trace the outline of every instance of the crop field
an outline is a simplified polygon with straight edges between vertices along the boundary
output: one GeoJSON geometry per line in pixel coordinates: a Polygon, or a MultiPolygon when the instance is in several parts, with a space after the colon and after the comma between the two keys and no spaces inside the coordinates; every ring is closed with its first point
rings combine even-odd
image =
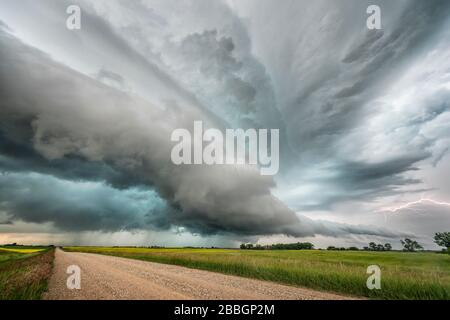
{"type": "Polygon", "coordinates": [[[6,247],[0,246],[0,300],[20,300],[39,299],[47,287],[47,281],[51,273],[54,255],[54,250],[47,247],[6,247]]]}
{"type": "Polygon", "coordinates": [[[170,264],[277,282],[295,286],[299,286],[351,295],[380,299],[450,299],[450,255],[430,252],[417,253],[395,252],[339,251],[311,250],[292,251],[282,250],[261,250],[203,249],[176,248],[170,249],[134,248],[120,247],[64,247],[65,251],[72,251],[96,253],[170,264]],[[369,290],[365,284],[369,275],[366,272],[369,265],[378,265],[382,270],[380,290],[369,290]]]}
{"type": "Polygon", "coordinates": [[[0,247],[0,252],[5,252],[22,253],[36,253],[44,250],[46,249],[41,248],[35,249],[37,248],[17,248],[19,249],[4,247],[0,247]]]}

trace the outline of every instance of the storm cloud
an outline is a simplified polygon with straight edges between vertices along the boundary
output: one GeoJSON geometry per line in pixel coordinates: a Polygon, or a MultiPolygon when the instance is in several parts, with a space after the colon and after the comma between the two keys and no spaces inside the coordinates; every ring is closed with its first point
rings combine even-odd
{"type": "Polygon", "coordinates": [[[366,1],[316,2],[296,1],[290,6],[283,6],[274,1],[132,1],[78,1],[83,11],[82,30],[70,31],[65,28],[67,1],[40,1],[39,7],[36,1],[0,2],[0,179],[0,210],[9,222],[51,223],[61,231],[167,230],[177,226],[201,235],[221,234],[243,236],[286,235],[294,237],[368,235],[396,238],[414,229],[361,223],[357,225],[308,218],[301,212],[331,211],[342,202],[373,202],[401,195],[433,190],[434,186],[424,184],[423,164],[438,164],[448,152],[450,48],[449,20],[450,4],[446,1],[431,1],[381,1],[383,30],[372,31],[365,29],[366,1]],[[170,160],[170,135],[175,128],[192,128],[194,120],[201,120],[210,128],[280,128],[281,159],[279,176],[273,177],[260,176],[258,169],[250,166],[174,166],[170,160]]]}
{"type": "MultiPolygon", "coordinates": [[[[16,134],[9,139],[24,143],[29,141],[36,154],[23,152],[24,158],[35,158],[34,167],[26,166],[21,171],[45,169],[43,162],[52,167],[52,161],[59,161],[56,166],[68,167],[76,164],[71,157],[96,164],[104,163],[119,173],[140,177],[142,185],[153,187],[175,209],[166,211],[166,221],[155,223],[164,226],[170,224],[183,226],[190,230],[201,233],[225,232],[249,235],[284,233],[295,236],[312,235],[316,232],[335,234],[341,227],[330,228],[322,224],[318,225],[308,220],[303,221],[281,202],[271,195],[270,188],[275,185],[271,178],[260,176],[256,168],[200,167],[178,167],[170,164],[170,131],[186,123],[189,114],[184,113],[182,120],[172,109],[170,103],[164,111],[139,99],[130,97],[76,73],[47,59],[40,53],[3,34],[2,55],[1,75],[6,75],[2,89],[2,120],[8,124],[29,122],[22,131],[18,125],[4,134],[16,134]],[[15,87],[14,83],[21,83],[20,88],[15,87]],[[61,162],[67,156],[69,163],[61,162]]],[[[77,195],[76,189],[54,183],[39,185],[39,179],[13,184],[10,179],[2,178],[2,209],[14,217],[29,222],[52,222],[58,227],[75,230],[118,230],[130,225],[135,228],[145,228],[145,224],[134,224],[136,209],[116,205],[113,191],[109,200],[104,193],[84,193],[83,182],[79,186],[81,193],[77,195]],[[95,204],[83,199],[89,194],[94,197],[95,204]],[[72,195],[67,198],[60,193],[72,195]],[[28,192],[19,192],[25,188],[28,192]]],[[[90,178],[74,172],[68,174],[54,168],[50,173],[73,179],[90,178]]],[[[101,171],[98,178],[103,178],[107,184],[111,176],[101,171]]],[[[122,201],[133,202],[133,198],[122,201]]],[[[86,170],[97,168],[93,165],[86,170]]],[[[352,229],[345,227],[345,232],[352,229]]]]}

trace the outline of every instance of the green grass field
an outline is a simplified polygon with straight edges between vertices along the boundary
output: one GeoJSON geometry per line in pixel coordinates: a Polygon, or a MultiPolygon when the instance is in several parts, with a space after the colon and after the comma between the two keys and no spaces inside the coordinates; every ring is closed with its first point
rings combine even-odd
{"type": "Polygon", "coordinates": [[[350,251],[332,251],[314,250],[310,251],[242,250],[216,249],[170,249],[91,247],[65,247],[64,250],[96,253],[177,265],[266,280],[297,286],[302,286],[320,290],[336,292],[344,294],[380,299],[450,299],[450,255],[434,253],[376,252],[350,251]],[[368,265],[379,265],[382,271],[381,290],[369,290],[366,286],[367,276],[366,272],[368,265]]]}
{"type": "Polygon", "coordinates": [[[0,300],[33,300],[40,299],[42,294],[47,289],[47,281],[51,273],[54,255],[54,250],[47,247],[12,247],[0,246],[0,300]]]}

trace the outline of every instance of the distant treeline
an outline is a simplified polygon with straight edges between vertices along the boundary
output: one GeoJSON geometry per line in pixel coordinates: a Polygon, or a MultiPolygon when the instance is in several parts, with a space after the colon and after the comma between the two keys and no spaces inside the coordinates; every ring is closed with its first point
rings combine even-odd
{"type": "Polygon", "coordinates": [[[325,250],[336,251],[356,251],[360,250],[359,248],[355,247],[351,247],[345,248],[347,247],[340,247],[330,246],[325,250]]]}
{"type": "MultiPolygon", "coordinates": [[[[260,245],[258,244],[244,243],[240,245],[240,249],[251,250],[313,250],[315,246],[311,243],[307,242],[297,242],[299,243],[282,244],[260,245]]],[[[392,251],[392,245],[388,243],[384,244],[376,244],[371,242],[368,247],[364,247],[363,249],[358,249],[360,248],[354,246],[346,248],[347,247],[340,247],[330,246],[325,250],[336,251],[356,251],[360,250],[369,251],[392,251]]]]}
{"type": "MultiPolygon", "coordinates": [[[[368,246],[363,248],[362,250],[367,251],[391,251],[393,246],[389,243],[383,244],[377,244],[373,242],[372,242],[368,244],[370,245],[368,246]]],[[[353,246],[348,248],[342,247],[329,246],[328,248],[327,246],[327,250],[336,251],[342,251],[346,250],[351,251],[356,251],[361,250],[358,248],[353,246]]]]}
{"type": "Polygon", "coordinates": [[[25,247],[29,248],[38,247],[54,247],[54,245],[29,245],[23,244],[11,243],[9,244],[0,244],[0,246],[5,247],[25,247]]]}
{"type": "MultiPolygon", "coordinates": [[[[263,245],[244,243],[240,245],[240,249],[253,250],[314,250],[314,244],[307,242],[302,243],[298,242],[299,243],[263,245]]],[[[351,251],[356,251],[360,250],[367,251],[391,251],[393,247],[390,243],[378,244],[374,242],[370,242],[368,246],[365,246],[362,250],[354,246],[348,248],[331,246],[327,247],[327,250],[334,251],[342,251],[346,250],[351,251]]],[[[444,248],[442,252],[450,254],[450,232],[437,232],[433,239],[436,244],[444,248]]],[[[421,251],[425,249],[417,241],[407,238],[399,241],[403,247],[403,251],[410,252],[421,251]]]]}
{"type": "MultiPolygon", "coordinates": [[[[263,245],[247,243],[240,244],[240,249],[251,250],[314,250],[314,244],[307,242],[299,242],[297,243],[284,244],[278,243],[280,244],[263,245]]],[[[368,247],[364,247],[363,249],[358,249],[360,248],[354,246],[346,248],[347,247],[340,247],[330,246],[325,250],[336,251],[356,251],[360,250],[369,251],[392,251],[392,245],[388,243],[384,244],[378,244],[371,242],[368,247]]]]}
{"type": "Polygon", "coordinates": [[[241,244],[240,248],[242,249],[251,250],[310,250],[314,249],[314,245],[313,244],[308,242],[303,242],[305,243],[297,242],[299,243],[284,244],[280,244],[264,245],[264,246],[257,244],[256,245],[250,244],[241,244]]]}

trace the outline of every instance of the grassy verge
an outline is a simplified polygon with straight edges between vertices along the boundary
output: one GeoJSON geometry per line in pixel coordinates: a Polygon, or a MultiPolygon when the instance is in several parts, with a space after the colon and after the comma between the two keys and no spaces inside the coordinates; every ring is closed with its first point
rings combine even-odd
{"type": "Polygon", "coordinates": [[[212,249],[160,249],[138,248],[76,247],[67,247],[63,250],[96,253],[177,265],[206,270],[277,282],[297,286],[302,286],[310,288],[378,299],[450,299],[450,255],[431,253],[375,252],[352,252],[308,250],[302,251],[267,251],[212,249]],[[369,290],[366,285],[367,277],[366,271],[368,266],[374,264],[380,266],[382,273],[382,290],[369,290]]]}
{"type": "Polygon", "coordinates": [[[41,298],[42,293],[46,291],[47,287],[47,281],[51,274],[54,256],[54,250],[47,248],[25,248],[10,250],[10,248],[0,247],[0,300],[36,300],[41,298]]]}

